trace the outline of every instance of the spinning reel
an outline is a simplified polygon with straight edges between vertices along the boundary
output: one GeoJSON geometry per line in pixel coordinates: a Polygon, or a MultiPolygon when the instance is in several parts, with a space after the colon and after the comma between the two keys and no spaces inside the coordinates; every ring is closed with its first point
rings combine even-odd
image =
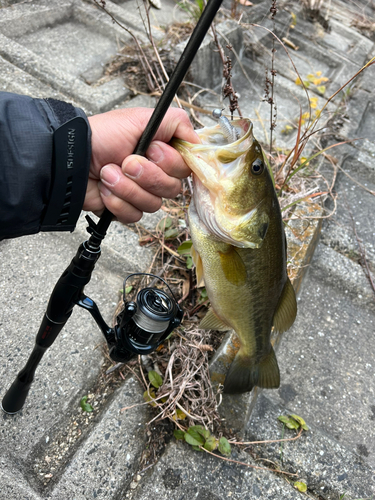
{"type": "Polygon", "coordinates": [[[112,360],[118,362],[127,362],[137,354],[144,355],[153,352],[171,333],[182,321],[183,311],[178,304],[168,284],[161,278],[151,274],[141,273],[135,273],[128,276],[124,282],[124,309],[118,314],[115,328],[110,328],[104,321],[94,301],[87,297],[81,298],[77,305],[89,311],[97,323],[105,337],[109,348],[109,354],[112,360]],[[126,297],[126,283],[128,279],[136,276],[148,276],[161,281],[168,288],[170,295],[158,288],[148,287],[141,289],[138,293],[135,301],[129,301],[126,297]]]}

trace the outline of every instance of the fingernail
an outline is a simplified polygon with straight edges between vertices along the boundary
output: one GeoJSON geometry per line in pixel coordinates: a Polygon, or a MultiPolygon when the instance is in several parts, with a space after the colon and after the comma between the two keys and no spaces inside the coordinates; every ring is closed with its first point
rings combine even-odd
{"type": "Polygon", "coordinates": [[[124,167],[124,172],[128,177],[136,179],[137,178],[142,174],[143,168],[141,164],[137,161],[137,160],[133,159],[128,162],[127,162],[124,167]]]}
{"type": "Polygon", "coordinates": [[[147,151],[147,158],[155,163],[157,163],[163,160],[164,156],[164,155],[163,151],[161,147],[155,144],[149,147],[147,151]]]}
{"type": "Polygon", "coordinates": [[[98,184],[98,188],[101,194],[106,197],[111,195],[112,194],[110,190],[105,187],[100,181],[98,184]]]}
{"type": "Polygon", "coordinates": [[[109,186],[114,187],[117,183],[118,182],[120,177],[118,171],[110,165],[106,165],[108,166],[103,167],[100,172],[100,176],[102,181],[109,186]]]}

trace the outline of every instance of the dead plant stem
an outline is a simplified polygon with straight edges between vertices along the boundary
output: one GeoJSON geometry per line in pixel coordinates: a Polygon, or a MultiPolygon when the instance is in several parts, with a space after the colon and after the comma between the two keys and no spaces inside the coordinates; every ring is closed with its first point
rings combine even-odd
{"type": "Polygon", "coordinates": [[[248,467],[260,470],[264,470],[270,472],[283,474],[296,477],[298,476],[297,474],[279,470],[277,469],[273,469],[257,466],[243,462],[238,461],[221,456],[207,450],[201,446],[200,445],[200,449],[205,452],[215,457],[225,461],[248,467]]]}
{"type": "Polygon", "coordinates": [[[154,81],[158,82],[156,78],[145,54],[142,48],[134,34],[126,27],[117,20],[106,8],[99,0],[92,0],[95,4],[107,14],[113,21],[116,24],[125,31],[132,37],[135,42],[138,49],[141,55],[140,60],[142,67],[147,78],[148,77],[147,68],[151,74],[154,80],[154,81]],[[144,67],[146,62],[147,67],[148,68],[144,67]]]}
{"type": "Polygon", "coordinates": [[[297,435],[291,438],[278,439],[274,440],[253,441],[249,442],[244,442],[238,441],[240,442],[234,441],[230,441],[229,440],[230,444],[237,445],[245,445],[262,444],[275,443],[291,441],[295,441],[301,437],[303,430],[302,426],[297,435]]]}
{"type": "MultiPolygon", "coordinates": [[[[152,35],[152,30],[150,21],[149,10],[146,4],[147,0],[144,0],[145,11],[146,13],[148,25],[148,37],[151,44],[160,67],[162,71],[167,83],[169,80],[169,78],[156,46],[152,35]]],[[[183,107],[182,106],[176,94],[175,98],[177,105],[181,108],[183,107]]],[[[164,83],[162,81],[163,85],[164,87],[164,83]]],[[[161,74],[160,77],[161,79],[161,74]]]]}

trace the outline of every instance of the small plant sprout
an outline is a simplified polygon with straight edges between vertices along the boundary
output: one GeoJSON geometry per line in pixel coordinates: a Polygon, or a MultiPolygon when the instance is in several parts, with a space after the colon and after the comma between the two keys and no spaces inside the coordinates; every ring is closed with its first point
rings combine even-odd
{"type": "Polygon", "coordinates": [[[309,429],[304,420],[304,419],[299,416],[295,414],[291,414],[287,416],[283,415],[282,415],[278,417],[278,420],[282,422],[286,427],[290,429],[301,430],[309,430],[309,429]]]}
{"type": "Polygon", "coordinates": [[[88,403],[87,402],[88,396],[83,396],[80,401],[80,405],[83,411],[87,412],[89,413],[93,411],[93,407],[88,403]]]}

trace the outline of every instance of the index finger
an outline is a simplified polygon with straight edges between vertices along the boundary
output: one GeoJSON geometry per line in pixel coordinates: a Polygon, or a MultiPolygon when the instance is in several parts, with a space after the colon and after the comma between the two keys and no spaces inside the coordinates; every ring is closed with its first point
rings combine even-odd
{"type": "Polygon", "coordinates": [[[201,142],[192,125],[187,114],[184,110],[177,108],[169,108],[162,121],[155,135],[153,140],[159,140],[167,143],[174,137],[193,143],[199,143],[201,142]]]}

